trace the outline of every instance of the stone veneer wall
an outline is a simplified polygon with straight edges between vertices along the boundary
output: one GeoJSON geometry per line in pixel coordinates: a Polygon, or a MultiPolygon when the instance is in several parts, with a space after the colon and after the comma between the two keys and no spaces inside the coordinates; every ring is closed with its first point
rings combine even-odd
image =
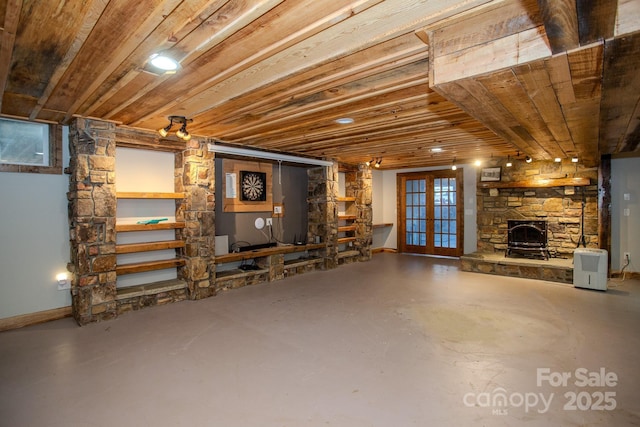
{"type": "Polygon", "coordinates": [[[354,243],[354,249],[359,251],[360,254],[358,258],[359,261],[367,261],[371,259],[372,255],[371,249],[373,236],[372,207],[372,176],[371,169],[363,164],[360,164],[358,171],[345,173],[345,195],[351,197],[355,197],[356,217],[355,223],[356,227],[356,240],[354,243]]]}
{"type": "Polygon", "coordinates": [[[70,143],[70,174],[68,200],[71,254],[68,268],[72,275],[72,313],[77,322],[81,324],[114,318],[117,314],[116,300],[116,238],[115,229],[116,207],[115,168],[115,124],[87,119],[76,119],[71,124],[69,133],[70,143]]]}
{"type": "Polygon", "coordinates": [[[176,200],[176,221],[185,221],[185,229],[176,229],[176,239],[185,241],[185,248],[178,252],[186,262],[185,266],[179,268],[177,276],[187,282],[189,299],[200,299],[215,295],[215,214],[215,155],[207,150],[207,140],[199,141],[192,138],[187,144],[186,150],[182,153],[177,153],[175,161],[175,192],[185,192],[185,198],[176,200]]]}
{"type": "Polygon", "coordinates": [[[584,231],[587,247],[597,248],[599,244],[598,239],[598,217],[597,200],[598,196],[597,177],[597,168],[585,168],[580,165],[565,161],[558,163],[551,161],[537,161],[529,164],[522,162],[515,162],[512,168],[502,167],[502,175],[501,182],[522,181],[542,178],[547,179],[586,177],[590,179],[591,185],[582,187],[516,188],[478,188],[477,196],[478,216],[478,252],[483,253],[505,252],[507,248],[507,220],[514,219],[546,220],[548,225],[548,245],[552,255],[571,257],[579,241],[581,234],[581,215],[583,197],[585,202],[584,213],[584,231]]]}
{"type": "Polygon", "coordinates": [[[308,230],[307,241],[311,243],[315,242],[317,236],[326,246],[323,255],[324,261],[324,267],[330,269],[337,267],[338,243],[338,207],[337,203],[338,189],[338,164],[334,163],[332,167],[321,167],[308,169],[308,195],[307,199],[308,209],[308,230]]]}

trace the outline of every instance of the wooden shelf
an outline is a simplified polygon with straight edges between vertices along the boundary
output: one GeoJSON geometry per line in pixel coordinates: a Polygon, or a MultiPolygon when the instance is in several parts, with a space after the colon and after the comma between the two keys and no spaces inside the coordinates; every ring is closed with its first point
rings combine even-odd
{"type": "Polygon", "coordinates": [[[337,197],[337,199],[335,199],[339,202],[355,202],[355,197],[337,197]]]}
{"type": "Polygon", "coordinates": [[[338,215],[338,219],[341,220],[353,220],[357,219],[357,216],[355,215],[338,215]]]}
{"type": "Polygon", "coordinates": [[[393,223],[382,223],[380,224],[373,224],[373,226],[372,226],[374,229],[379,228],[392,227],[393,225],[393,223]]]}
{"type": "Polygon", "coordinates": [[[119,199],[182,199],[186,196],[183,192],[175,193],[153,192],[117,192],[115,196],[119,199]]]}
{"type": "Polygon", "coordinates": [[[351,225],[347,226],[342,226],[338,227],[338,232],[345,232],[356,231],[356,226],[354,225],[351,225]]]}
{"type": "Polygon", "coordinates": [[[268,256],[278,254],[301,252],[312,250],[321,249],[326,246],[322,244],[293,245],[285,246],[280,246],[269,248],[260,249],[217,256],[215,258],[215,263],[218,264],[245,260],[268,256]]]}
{"type": "Polygon", "coordinates": [[[557,178],[555,179],[536,179],[507,182],[482,182],[478,183],[478,188],[544,188],[568,186],[586,186],[590,185],[590,178],[557,178]]]}
{"type": "Polygon", "coordinates": [[[185,247],[185,242],[181,240],[171,240],[167,241],[158,241],[154,242],[140,243],[122,244],[116,245],[116,254],[122,254],[143,252],[170,249],[180,248],[185,247]]]}
{"type": "Polygon", "coordinates": [[[338,244],[342,244],[356,241],[356,238],[354,237],[344,237],[342,238],[338,238],[338,244]]]}
{"type": "Polygon", "coordinates": [[[116,268],[116,275],[123,275],[143,272],[167,269],[172,268],[179,267],[185,265],[185,260],[176,258],[176,259],[163,260],[146,262],[117,265],[116,268]]]}
{"type": "Polygon", "coordinates": [[[176,229],[180,229],[185,227],[185,222],[161,222],[156,224],[116,224],[116,232],[122,232],[145,231],[159,230],[176,229]]]}

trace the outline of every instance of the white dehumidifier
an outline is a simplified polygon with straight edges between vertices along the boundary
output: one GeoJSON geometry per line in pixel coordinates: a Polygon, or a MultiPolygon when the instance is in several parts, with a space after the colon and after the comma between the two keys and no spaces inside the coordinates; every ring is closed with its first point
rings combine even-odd
{"type": "Polygon", "coordinates": [[[579,248],[574,251],[573,283],[575,287],[599,290],[607,290],[607,272],[608,254],[606,250],[602,249],[579,248]]]}

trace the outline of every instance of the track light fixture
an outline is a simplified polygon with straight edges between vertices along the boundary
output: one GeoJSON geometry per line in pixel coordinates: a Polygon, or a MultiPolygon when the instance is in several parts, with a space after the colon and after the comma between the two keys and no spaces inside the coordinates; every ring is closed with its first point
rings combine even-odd
{"type": "Polygon", "coordinates": [[[530,156],[526,156],[525,161],[526,163],[530,163],[532,162],[532,158],[530,156]]]}
{"type": "Polygon", "coordinates": [[[377,159],[374,166],[375,168],[379,168],[382,162],[382,158],[378,158],[380,159],[377,159]]]}
{"type": "Polygon", "coordinates": [[[455,156],[452,163],[451,169],[455,171],[456,170],[457,170],[456,160],[455,156]]]}
{"type": "Polygon", "coordinates": [[[513,165],[513,164],[510,158],[510,155],[508,155],[506,165],[504,166],[508,167],[512,167],[513,165]]]}
{"type": "Polygon", "coordinates": [[[191,134],[187,130],[187,124],[192,122],[192,119],[188,119],[183,116],[168,116],[169,123],[166,127],[159,129],[159,133],[162,137],[166,137],[172,128],[174,124],[183,124],[177,132],[176,130],[176,136],[186,141],[191,140],[191,134]]]}
{"type": "Polygon", "coordinates": [[[368,168],[369,167],[375,163],[375,159],[372,158],[372,159],[365,162],[365,164],[368,168]]]}

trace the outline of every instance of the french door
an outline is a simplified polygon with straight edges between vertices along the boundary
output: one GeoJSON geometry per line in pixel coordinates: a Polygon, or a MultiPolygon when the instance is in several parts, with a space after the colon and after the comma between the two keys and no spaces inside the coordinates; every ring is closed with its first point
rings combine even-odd
{"type": "Polygon", "coordinates": [[[463,252],[463,204],[462,171],[444,170],[403,174],[398,174],[398,212],[399,248],[401,252],[450,256],[460,256],[463,252]]]}

